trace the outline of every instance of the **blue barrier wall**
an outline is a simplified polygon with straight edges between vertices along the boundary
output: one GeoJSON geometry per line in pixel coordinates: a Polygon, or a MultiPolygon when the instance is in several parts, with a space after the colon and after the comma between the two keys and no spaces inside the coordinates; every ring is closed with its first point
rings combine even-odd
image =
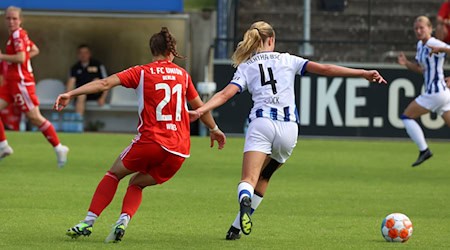
{"type": "Polygon", "coordinates": [[[153,1],[149,0],[145,1],[139,0],[129,0],[125,1],[121,0],[88,0],[66,1],[42,0],[37,1],[35,0],[2,0],[0,3],[0,8],[3,9],[11,5],[17,6],[22,8],[25,10],[38,10],[81,11],[119,12],[183,12],[183,0],[175,0],[153,1]]]}

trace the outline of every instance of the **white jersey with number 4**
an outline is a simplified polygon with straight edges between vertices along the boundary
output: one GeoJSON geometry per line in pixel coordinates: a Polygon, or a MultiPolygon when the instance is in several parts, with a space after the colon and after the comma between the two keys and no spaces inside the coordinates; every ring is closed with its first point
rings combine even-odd
{"type": "Polygon", "coordinates": [[[430,55],[431,48],[427,46],[442,47],[449,47],[447,44],[433,37],[431,37],[425,44],[420,40],[418,41],[417,46],[417,52],[415,58],[418,64],[422,67],[423,71],[424,79],[425,94],[429,94],[441,92],[446,90],[446,84],[444,78],[444,73],[443,66],[445,61],[446,53],[439,53],[430,55]]]}
{"type": "Polygon", "coordinates": [[[238,86],[241,92],[248,90],[251,95],[254,104],[249,116],[249,120],[251,121],[259,117],[264,117],[274,120],[290,122],[299,122],[298,113],[295,102],[295,93],[294,89],[295,75],[303,75],[308,60],[287,53],[269,52],[263,52],[254,55],[248,60],[239,65],[230,84],[234,84],[238,86]]]}

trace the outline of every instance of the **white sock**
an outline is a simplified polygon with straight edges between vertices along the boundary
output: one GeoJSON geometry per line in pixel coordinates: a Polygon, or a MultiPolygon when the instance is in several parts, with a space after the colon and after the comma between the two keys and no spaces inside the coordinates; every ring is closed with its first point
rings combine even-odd
{"type": "Polygon", "coordinates": [[[4,148],[4,147],[8,146],[8,144],[7,140],[3,140],[5,141],[1,141],[0,144],[0,148],[4,148]]]}
{"type": "Polygon", "coordinates": [[[419,125],[415,120],[411,119],[402,119],[403,122],[405,126],[407,132],[411,139],[415,142],[418,147],[420,151],[422,151],[428,148],[428,146],[425,139],[423,131],[419,125]]]}
{"type": "Polygon", "coordinates": [[[247,197],[252,198],[254,191],[254,190],[253,186],[246,182],[240,182],[237,189],[238,195],[238,199],[239,203],[241,202],[242,198],[247,197]]]}
{"type": "MultiPolygon", "coordinates": [[[[252,211],[252,215],[254,212],[262,201],[263,199],[264,198],[256,194],[255,193],[252,199],[252,205],[251,203],[252,211]]],[[[232,226],[238,229],[240,229],[240,213],[239,211],[233,223],[232,222],[232,226]]]]}
{"type": "Polygon", "coordinates": [[[125,227],[127,227],[128,224],[130,220],[131,219],[129,215],[125,213],[122,213],[116,223],[120,223],[121,221],[123,222],[125,227]]]}
{"type": "Polygon", "coordinates": [[[88,222],[86,223],[93,225],[98,217],[95,213],[88,211],[88,212],[84,220],[84,222],[88,222]]]}
{"type": "Polygon", "coordinates": [[[54,147],[55,151],[57,151],[61,149],[62,145],[60,142],[59,144],[54,147]]]}

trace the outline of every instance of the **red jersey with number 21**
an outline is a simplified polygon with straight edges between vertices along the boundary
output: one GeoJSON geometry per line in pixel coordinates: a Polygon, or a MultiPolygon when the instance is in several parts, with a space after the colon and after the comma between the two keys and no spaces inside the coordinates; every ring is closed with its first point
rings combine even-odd
{"type": "Polygon", "coordinates": [[[197,92],[188,73],[184,69],[169,61],[161,60],[144,65],[132,67],[128,69],[116,74],[120,80],[122,85],[127,88],[134,88],[136,92],[139,104],[139,121],[137,129],[138,133],[134,141],[143,143],[148,142],[155,142],[159,144],[166,150],[172,153],[186,158],[189,157],[190,145],[190,125],[186,102],[192,100],[198,96],[197,92]]]}

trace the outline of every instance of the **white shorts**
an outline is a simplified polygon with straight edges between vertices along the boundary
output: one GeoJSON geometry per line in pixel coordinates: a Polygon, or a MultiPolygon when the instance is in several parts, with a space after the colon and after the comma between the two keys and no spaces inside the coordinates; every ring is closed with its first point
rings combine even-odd
{"type": "Polygon", "coordinates": [[[292,153],[292,152],[296,145],[298,134],[298,126],[296,123],[292,122],[277,121],[266,118],[258,118],[251,121],[248,128],[245,140],[244,152],[253,151],[258,151],[270,155],[270,157],[280,163],[285,163],[292,153]]]}
{"type": "Polygon", "coordinates": [[[445,90],[437,93],[427,94],[422,94],[415,99],[415,100],[418,104],[426,109],[436,113],[441,116],[443,113],[450,110],[450,91],[447,87],[445,90]]]}

